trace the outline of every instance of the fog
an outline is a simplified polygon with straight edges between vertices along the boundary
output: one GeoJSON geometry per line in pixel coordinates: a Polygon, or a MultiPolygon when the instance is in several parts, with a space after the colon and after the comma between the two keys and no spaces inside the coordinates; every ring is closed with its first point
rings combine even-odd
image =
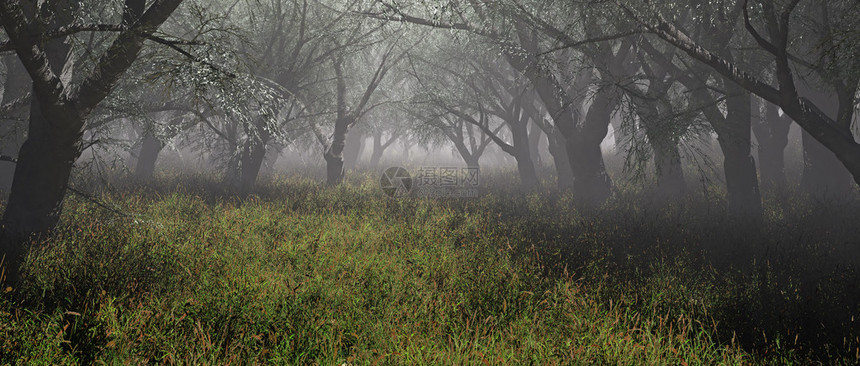
{"type": "Polygon", "coordinates": [[[688,363],[858,363],[857,276],[860,166],[860,4],[852,0],[602,1],[185,0],[0,1],[0,290],[0,364],[128,362],[358,364],[688,363]],[[42,357],[22,334],[58,334],[42,357]],[[153,323],[175,321],[177,334],[161,323],[151,334],[134,324],[155,312],[153,323]],[[623,319],[622,334],[606,319],[623,319]]]}

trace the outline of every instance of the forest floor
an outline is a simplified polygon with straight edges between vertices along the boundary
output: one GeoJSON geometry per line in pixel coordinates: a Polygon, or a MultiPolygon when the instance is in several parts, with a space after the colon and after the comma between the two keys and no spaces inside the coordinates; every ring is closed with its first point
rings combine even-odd
{"type": "Polygon", "coordinates": [[[763,364],[856,363],[860,360],[860,299],[858,265],[860,261],[860,204],[853,200],[825,204],[811,199],[767,197],[764,220],[757,222],[727,216],[718,188],[695,194],[680,204],[662,207],[647,203],[642,192],[622,189],[601,210],[577,211],[570,196],[549,189],[525,194],[500,184],[511,179],[487,177],[482,197],[471,199],[389,198],[382,194],[377,176],[363,175],[332,189],[305,178],[275,178],[244,199],[216,187],[215,180],[198,176],[163,176],[149,188],[112,190],[97,194],[100,205],[82,196],[69,195],[57,235],[34,244],[24,266],[25,285],[0,295],[0,364],[69,364],[116,363],[385,365],[518,364],[763,364]]]}

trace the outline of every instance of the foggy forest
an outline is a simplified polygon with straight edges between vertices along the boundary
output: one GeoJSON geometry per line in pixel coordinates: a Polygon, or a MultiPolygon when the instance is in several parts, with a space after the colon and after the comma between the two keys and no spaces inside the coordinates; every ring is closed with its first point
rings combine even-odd
{"type": "Polygon", "coordinates": [[[545,365],[860,364],[860,173],[860,1],[849,0],[0,0],[0,364],[545,365]]]}

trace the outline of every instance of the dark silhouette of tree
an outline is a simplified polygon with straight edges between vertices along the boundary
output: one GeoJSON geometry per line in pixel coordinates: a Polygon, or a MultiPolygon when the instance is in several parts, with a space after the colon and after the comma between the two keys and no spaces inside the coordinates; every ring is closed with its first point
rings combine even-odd
{"type": "Polygon", "coordinates": [[[53,42],[84,27],[60,23],[66,19],[53,1],[41,3],[38,9],[31,8],[34,3],[21,3],[16,0],[0,1],[0,17],[9,40],[9,46],[15,51],[33,82],[33,98],[27,139],[21,147],[8,203],[3,216],[0,246],[8,283],[15,284],[20,280],[19,267],[26,241],[37,235],[48,232],[56,226],[73,163],[81,151],[82,128],[86,119],[97,105],[106,97],[122,75],[133,63],[147,39],[153,39],[155,32],[168,18],[183,0],[157,0],[144,10],[145,0],[126,0],[122,24],[111,27],[117,30],[117,36],[101,54],[93,68],[87,72],[79,84],[71,84],[63,78],[64,65],[75,61],[53,42]]]}
{"type": "MultiPolygon", "coordinates": [[[[726,82],[726,88],[736,92],[741,90],[753,93],[778,106],[807,133],[833,153],[851,174],[855,182],[860,184],[860,148],[851,131],[859,76],[857,72],[858,58],[829,57],[856,49],[857,45],[848,41],[840,47],[822,47],[824,63],[804,59],[790,41],[797,30],[796,18],[800,12],[811,11],[810,7],[823,7],[827,14],[842,13],[846,21],[838,26],[826,15],[820,21],[825,30],[822,34],[824,44],[837,41],[835,29],[849,29],[851,22],[856,22],[858,8],[850,2],[806,2],[802,8],[799,0],[793,0],[784,4],[766,0],[753,2],[741,1],[728,5],[743,14],[742,25],[761,52],[766,53],[773,61],[773,74],[777,85],[772,85],[719,48],[709,47],[700,40],[696,40],[664,16],[654,1],[645,1],[641,3],[617,2],[627,13],[646,29],[668,42],[720,75],[726,82]],[[799,68],[805,68],[829,81],[829,90],[837,96],[838,104],[835,111],[805,95],[799,85],[802,72],[799,68]]],[[[734,31],[735,26],[724,32],[734,31]]]]}

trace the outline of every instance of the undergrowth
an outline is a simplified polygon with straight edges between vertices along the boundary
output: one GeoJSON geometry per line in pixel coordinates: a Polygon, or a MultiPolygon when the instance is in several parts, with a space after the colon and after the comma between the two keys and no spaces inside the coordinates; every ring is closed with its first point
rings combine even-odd
{"type": "Polygon", "coordinates": [[[0,296],[0,364],[182,363],[187,364],[582,364],[805,364],[817,362],[852,364],[858,362],[858,316],[857,228],[851,221],[860,211],[857,203],[825,204],[806,199],[766,202],[767,211],[761,223],[739,220],[722,211],[722,202],[693,196],[687,201],[661,208],[644,203],[637,192],[620,190],[606,206],[593,210],[577,210],[570,195],[549,190],[524,193],[494,185],[491,176],[481,198],[456,200],[411,198],[392,199],[382,195],[375,177],[366,174],[332,189],[303,178],[278,178],[244,197],[222,189],[207,177],[166,176],[146,188],[127,188],[101,192],[97,199],[117,214],[81,196],[68,196],[57,233],[32,245],[23,269],[25,285],[0,296]]]}

